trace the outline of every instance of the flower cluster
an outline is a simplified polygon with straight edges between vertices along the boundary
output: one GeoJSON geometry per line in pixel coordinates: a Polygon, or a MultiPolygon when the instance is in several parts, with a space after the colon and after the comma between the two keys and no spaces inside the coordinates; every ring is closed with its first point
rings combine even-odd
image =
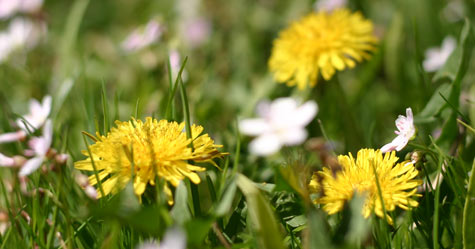
{"type": "Polygon", "coordinates": [[[57,163],[64,164],[67,159],[67,154],[57,154],[56,151],[51,149],[53,133],[52,121],[48,118],[51,108],[52,100],[50,96],[45,96],[41,104],[37,100],[33,99],[30,102],[30,113],[27,114],[16,120],[16,126],[20,129],[17,131],[0,135],[0,143],[4,143],[24,140],[29,136],[27,135],[35,133],[42,128],[42,136],[32,136],[28,142],[28,149],[24,151],[24,154],[28,159],[22,156],[18,156],[10,157],[0,154],[0,166],[9,167],[20,167],[19,176],[22,177],[29,175],[35,171],[46,161],[51,158],[54,158],[57,163]]]}

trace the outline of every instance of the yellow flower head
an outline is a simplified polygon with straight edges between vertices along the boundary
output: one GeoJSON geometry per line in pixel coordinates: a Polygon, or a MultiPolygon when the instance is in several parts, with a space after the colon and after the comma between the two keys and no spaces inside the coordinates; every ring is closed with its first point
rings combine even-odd
{"type": "Polygon", "coordinates": [[[299,89],[304,90],[307,85],[316,86],[319,73],[321,73],[325,80],[331,79],[335,72],[335,69],[342,70],[347,67],[352,68],[356,65],[355,61],[359,62],[370,57],[368,52],[375,50],[375,46],[377,39],[373,34],[373,25],[370,21],[365,19],[360,12],[352,13],[347,9],[338,9],[332,12],[328,12],[322,11],[310,14],[298,21],[291,24],[290,27],[280,32],[279,36],[274,42],[269,64],[270,69],[274,74],[275,80],[282,83],[286,82],[288,86],[293,86],[297,85],[299,89]]]}
{"type": "MultiPolygon", "coordinates": [[[[394,152],[382,154],[379,150],[367,149],[361,149],[357,154],[356,161],[351,153],[347,156],[341,155],[337,158],[341,167],[341,171],[333,172],[326,167],[322,171],[314,173],[310,185],[310,189],[318,190],[322,190],[322,195],[317,201],[317,203],[323,204],[323,208],[328,214],[333,214],[343,210],[345,202],[351,200],[355,192],[366,197],[363,208],[362,213],[365,218],[369,217],[373,210],[378,217],[385,218],[377,183],[378,180],[380,186],[382,199],[384,200],[384,207],[386,211],[393,211],[396,206],[406,210],[409,208],[418,206],[418,202],[410,197],[421,196],[416,194],[417,186],[422,183],[420,180],[414,179],[418,173],[412,162],[406,161],[395,164],[398,159],[394,152]]],[[[387,221],[392,225],[392,219],[386,214],[387,221]]]]}
{"type": "MultiPolygon", "coordinates": [[[[193,125],[191,126],[192,139],[188,139],[184,131],[185,123],[169,122],[165,120],[158,121],[149,117],[144,122],[134,119],[127,122],[116,121],[116,128],[112,128],[106,137],[98,135],[96,143],[89,147],[93,159],[93,163],[87,150],[81,152],[89,158],[75,163],[76,169],[94,171],[92,162],[96,168],[105,195],[117,192],[125,187],[128,182],[132,180],[135,193],[139,197],[143,194],[148,183],[154,185],[156,176],[165,180],[164,191],[167,195],[169,205],[173,204],[173,198],[168,183],[176,187],[180,181],[186,177],[196,184],[200,183],[200,178],[195,172],[205,171],[205,168],[192,165],[188,161],[201,162],[208,162],[216,165],[211,159],[225,155],[216,150],[223,145],[215,145],[213,140],[206,134],[201,134],[204,127],[193,125]],[[189,148],[192,143],[193,149],[189,148]]],[[[89,178],[91,185],[97,185],[96,175],[92,174],[89,178]]]]}

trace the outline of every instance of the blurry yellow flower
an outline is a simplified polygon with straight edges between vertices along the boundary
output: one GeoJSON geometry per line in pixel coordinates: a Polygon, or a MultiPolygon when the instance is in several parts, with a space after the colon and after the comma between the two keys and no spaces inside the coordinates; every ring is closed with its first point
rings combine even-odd
{"type": "MultiPolygon", "coordinates": [[[[209,162],[216,166],[212,159],[225,155],[216,150],[223,145],[215,145],[213,140],[206,134],[202,134],[203,127],[192,124],[192,139],[188,139],[184,131],[185,123],[170,122],[163,120],[158,121],[149,117],[144,122],[134,119],[128,122],[116,121],[116,128],[112,128],[106,136],[98,136],[96,143],[89,147],[105,194],[115,193],[124,188],[127,183],[132,180],[135,193],[139,197],[144,193],[147,183],[154,185],[157,176],[165,181],[163,192],[167,193],[169,205],[173,204],[173,198],[168,183],[176,187],[180,181],[186,177],[196,184],[200,183],[200,179],[196,172],[204,171],[205,168],[192,165],[188,160],[196,162],[209,162]],[[192,142],[193,150],[189,146],[192,142]]],[[[89,158],[75,163],[75,167],[79,169],[93,171],[93,166],[87,150],[81,152],[89,158]]],[[[95,174],[88,177],[91,185],[97,185],[95,174]]],[[[102,197],[99,190],[98,198],[102,197]]]]}
{"type": "Polygon", "coordinates": [[[280,32],[279,36],[274,42],[269,64],[270,70],[274,73],[274,77],[277,81],[282,83],[286,82],[288,86],[293,86],[297,85],[299,89],[305,89],[308,84],[312,87],[316,85],[319,73],[321,73],[325,80],[331,79],[336,69],[341,71],[348,67],[352,68],[356,65],[355,61],[359,62],[370,57],[368,52],[375,50],[375,46],[377,39],[373,34],[373,25],[370,20],[366,20],[360,12],[352,13],[347,9],[338,9],[331,12],[322,11],[310,14],[298,21],[291,24],[290,27],[280,32]]]}
{"type": "MultiPolygon", "coordinates": [[[[341,155],[337,158],[341,166],[341,171],[332,172],[329,168],[325,168],[321,171],[314,174],[310,183],[310,189],[318,190],[322,190],[322,195],[317,201],[317,203],[323,204],[323,208],[328,214],[333,214],[343,210],[345,202],[351,200],[355,192],[359,194],[365,195],[365,201],[362,212],[363,216],[368,218],[373,211],[379,217],[384,218],[384,213],[376,180],[379,182],[382,197],[386,211],[393,211],[396,206],[406,210],[409,208],[418,206],[418,202],[410,197],[421,196],[416,194],[417,186],[422,183],[420,180],[414,179],[418,173],[412,162],[408,161],[395,164],[398,159],[394,152],[382,154],[379,150],[367,149],[362,149],[358,152],[356,160],[351,153],[347,156],[341,155]],[[317,181],[320,177],[321,181],[317,181]],[[375,176],[376,170],[377,179],[375,176]]],[[[387,221],[392,225],[392,219],[386,214],[387,221]]]]}

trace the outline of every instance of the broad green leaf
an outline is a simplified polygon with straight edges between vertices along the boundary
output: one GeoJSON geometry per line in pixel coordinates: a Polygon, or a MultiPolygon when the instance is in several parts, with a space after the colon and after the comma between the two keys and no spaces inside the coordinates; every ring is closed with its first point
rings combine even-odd
{"type": "Polygon", "coordinates": [[[447,83],[444,83],[436,90],[431,98],[428,102],[425,107],[420,113],[415,116],[415,121],[416,123],[420,123],[431,122],[435,120],[435,116],[437,116],[445,106],[446,105],[446,101],[441,97],[441,93],[444,96],[448,96],[450,93],[452,89],[451,85],[447,83]]]}
{"type": "Polygon", "coordinates": [[[475,225],[474,227],[475,221],[475,179],[474,175],[475,169],[475,159],[472,166],[471,174],[468,186],[468,190],[465,203],[463,217],[463,241],[464,249],[475,248],[475,225]]]}
{"type": "Polygon", "coordinates": [[[224,193],[222,198],[215,211],[215,215],[219,217],[228,214],[231,209],[237,187],[235,181],[232,181],[224,193]]]}
{"type": "Polygon", "coordinates": [[[236,183],[246,198],[248,206],[248,213],[254,227],[252,229],[255,233],[260,249],[284,249],[283,240],[279,230],[278,224],[276,221],[274,213],[269,203],[260,192],[255,183],[250,180],[245,176],[241,174],[237,174],[236,183]]]}
{"type": "Polygon", "coordinates": [[[179,224],[183,224],[189,220],[191,218],[191,214],[188,205],[188,193],[187,188],[184,182],[180,182],[180,183],[176,189],[175,194],[175,203],[170,213],[172,218],[179,224]]]}
{"type": "Polygon", "coordinates": [[[288,221],[286,223],[290,226],[295,228],[298,227],[302,226],[306,224],[307,224],[307,217],[304,215],[299,215],[294,217],[288,221]]]}
{"type": "Polygon", "coordinates": [[[325,248],[329,249],[334,248],[331,243],[329,234],[326,227],[325,221],[321,214],[316,212],[317,211],[312,211],[309,215],[308,221],[309,225],[309,249],[318,249],[325,248]]]}

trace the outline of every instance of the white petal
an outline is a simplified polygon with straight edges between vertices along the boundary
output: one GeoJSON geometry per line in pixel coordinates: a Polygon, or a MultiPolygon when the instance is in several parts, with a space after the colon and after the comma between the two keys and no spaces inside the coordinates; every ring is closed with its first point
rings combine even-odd
{"type": "Polygon", "coordinates": [[[42,165],[44,158],[42,157],[34,157],[26,162],[22,167],[19,173],[19,176],[27,176],[34,172],[35,171],[42,165]]]}
{"type": "Polygon", "coordinates": [[[413,113],[411,108],[410,107],[406,109],[406,117],[408,122],[412,124],[413,124],[413,113]]]}
{"type": "Polygon", "coordinates": [[[137,249],[160,249],[160,248],[157,241],[155,240],[149,240],[144,242],[140,245],[135,248],[137,249]]]}
{"type": "Polygon", "coordinates": [[[241,120],[239,123],[239,129],[241,133],[246,135],[253,136],[257,136],[267,132],[271,132],[271,128],[267,121],[261,118],[258,118],[254,119],[249,119],[241,120]]]}
{"type": "Polygon", "coordinates": [[[382,153],[390,152],[391,151],[396,150],[394,149],[398,146],[394,145],[391,141],[391,143],[389,143],[385,145],[380,149],[382,153]]]}
{"type": "Polygon", "coordinates": [[[299,145],[303,143],[307,137],[307,131],[304,129],[298,128],[296,129],[288,130],[284,133],[279,134],[281,140],[284,145],[288,145],[290,146],[295,145],[299,145]]]}
{"type": "Polygon", "coordinates": [[[15,160],[12,158],[6,156],[0,153],[0,166],[6,167],[10,167],[15,165],[15,160]]]}
{"type": "Polygon", "coordinates": [[[407,138],[404,136],[397,136],[393,141],[392,143],[395,145],[396,145],[396,151],[400,151],[401,150],[406,146],[408,142],[408,138],[407,138]]]}
{"type": "Polygon", "coordinates": [[[8,133],[2,134],[0,136],[0,144],[2,143],[6,143],[15,141],[19,141],[26,137],[26,133],[22,130],[20,130],[20,131],[8,133]]]}
{"type": "Polygon", "coordinates": [[[43,98],[42,105],[41,116],[48,117],[50,113],[52,104],[52,97],[48,95],[43,98]]]}
{"type": "Polygon", "coordinates": [[[271,104],[269,101],[265,100],[258,102],[256,109],[256,113],[259,117],[263,118],[267,118],[270,116],[271,104]]]}
{"type": "Polygon", "coordinates": [[[250,143],[249,148],[250,152],[257,155],[269,155],[273,154],[278,151],[281,147],[282,146],[281,142],[278,137],[274,134],[265,134],[260,136],[255,139],[250,143]]]}
{"type": "Polygon", "coordinates": [[[284,98],[279,98],[275,100],[271,103],[270,110],[270,114],[272,119],[276,118],[277,119],[284,119],[293,113],[297,108],[297,102],[295,99],[288,97],[284,98]]]}
{"type": "Polygon", "coordinates": [[[186,247],[186,235],[183,230],[177,227],[169,229],[168,229],[161,242],[160,241],[159,249],[185,249],[186,247]]]}
{"type": "Polygon", "coordinates": [[[318,105],[313,101],[307,101],[301,106],[297,108],[297,109],[292,116],[292,118],[296,125],[303,127],[309,124],[314,118],[318,111],[318,105]]]}

